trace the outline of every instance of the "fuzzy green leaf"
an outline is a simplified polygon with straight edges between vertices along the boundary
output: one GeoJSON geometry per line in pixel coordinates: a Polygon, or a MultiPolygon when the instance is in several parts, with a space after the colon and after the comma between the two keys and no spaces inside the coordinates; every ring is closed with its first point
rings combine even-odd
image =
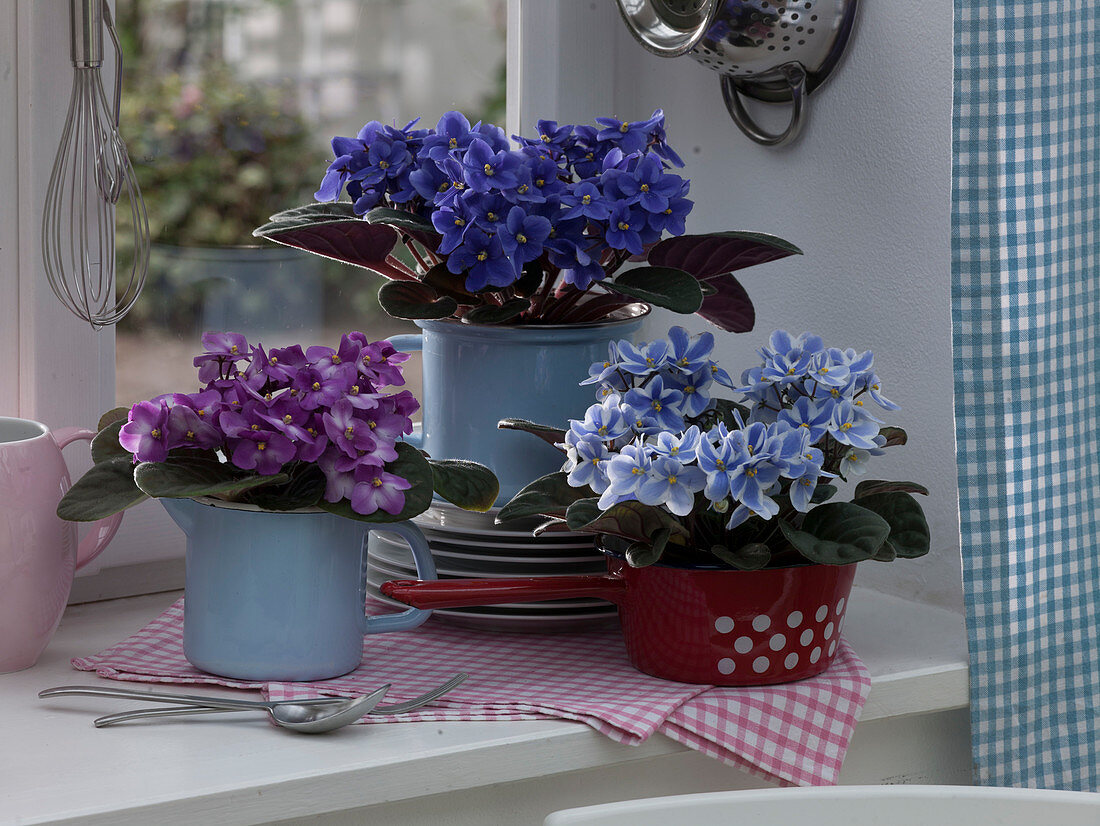
{"type": "Polygon", "coordinates": [[[130,408],[124,407],[117,407],[108,411],[101,416],[97,425],[97,432],[101,431],[109,425],[118,421],[125,423],[128,418],[130,408]]]}
{"type": "Polygon", "coordinates": [[[462,460],[429,460],[433,474],[434,492],[442,498],[464,509],[480,512],[488,511],[493,505],[499,493],[499,482],[490,469],[478,463],[462,460]]]}
{"type": "Polygon", "coordinates": [[[566,430],[515,418],[507,418],[498,422],[497,429],[515,430],[529,433],[556,447],[564,442],[566,430]]]}
{"type": "Polygon", "coordinates": [[[405,442],[398,442],[396,446],[398,458],[385,466],[385,470],[408,480],[412,485],[410,489],[404,491],[405,499],[404,508],[397,514],[390,514],[380,509],[369,515],[360,514],[353,510],[349,501],[345,499],[332,503],[323,500],[318,503],[318,507],[336,515],[360,521],[375,523],[389,523],[407,520],[424,512],[431,504],[433,496],[433,471],[428,461],[420,451],[405,442]]]}
{"type": "Polygon", "coordinates": [[[154,498],[187,498],[209,495],[231,498],[249,489],[266,485],[282,485],[290,479],[284,472],[265,476],[240,470],[229,464],[221,462],[209,454],[197,451],[182,451],[161,462],[141,462],[134,470],[134,481],[143,492],[154,498]]]}
{"type": "Polygon", "coordinates": [[[751,571],[764,568],[771,559],[771,552],[767,545],[759,543],[751,543],[732,549],[723,545],[713,545],[710,552],[716,557],[731,566],[739,570],[751,571]]]}
{"type": "Polygon", "coordinates": [[[778,523],[786,539],[809,561],[821,564],[843,565],[872,558],[878,551],[891,532],[889,523],[879,515],[854,503],[840,502],[821,505],[809,511],[804,518],[801,531],[783,520],[778,523]]]}
{"type": "Polygon", "coordinates": [[[819,504],[827,501],[837,494],[838,490],[837,486],[829,484],[818,484],[815,489],[810,500],[811,504],[819,504]]]}
{"type": "Polygon", "coordinates": [[[530,302],[527,298],[516,297],[508,300],[499,306],[488,304],[483,304],[472,309],[463,316],[463,322],[471,324],[501,324],[515,319],[530,308],[530,302]]]}
{"type": "Polygon", "coordinates": [[[626,562],[632,567],[639,568],[656,563],[660,558],[667,544],[669,537],[669,529],[662,529],[655,534],[651,542],[635,542],[628,547],[625,553],[626,562]]]}
{"type": "Polygon", "coordinates": [[[576,530],[588,524],[598,517],[601,512],[598,506],[598,498],[591,497],[577,500],[569,506],[566,512],[566,523],[571,530],[576,530]]]}
{"type": "Polygon", "coordinates": [[[917,483],[902,481],[865,480],[858,483],[854,492],[853,501],[874,494],[892,492],[918,493],[925,495],[929,495],[928,489],[917,483]]]}
{"type": "Polygon", "coordinates": [[[878,514],[890,525],[889,543],[899,558],[918,558],[928,553],[930,548],[930,530],[922,508],[915,498],[908,493],[899,491],[888,491],[857,497],[852,503],[878,514]]]}
{"type": "Polygon", "coordinates": [[[690,534],[684,525],[666,511],[658,507],[643,504],[635,499],[614,504],[593,521],[582,527],[585,532],[604,533],[622,537],[631,540],[650,543],[659,530],[666,529],[670,532],[668,541],[680,545],[688,545],[690,538],[690,534]]]}
{"type": "Polygon", "coordinates": [[[287,511],[316,506],[324,494],[327,482],[323,472],[316,465],[303,462],[296,462],[283,468],[289,480],[283,485],[262,486],[249,490],[238,497],[239,501],[246,502],[268,510],[277,511],[287,511]]]}
{"type": "Polygon", "coordinates": [[[578,500],[591,496],[591,490],[586,487],[572,487],[567,483],[567,473],[559,471],[540,477],[523,488],[501,509],[495,520],[498,524],[519,518],[541,515],[564,518],[569,506],[578,500]]]}
{"type": "Polygon", "coordinates": [[[119,442],[119,432],[126,423],[126,419],[120,419],[108,424],[98,432],[91,442],[91,454],[93,462],[97,464],[114,459],[124,458],[132,463],[132,456],[119,442]]]}
{"type": "Polygon", "coordinates": [[[134,480],[134,465],[128,456],[96,464],[67,491],[58,504],[57,515],[62,519],[69,521],[87,522],[94,521],[124,510],[149,498],[137,486],[134,480]]]}
{"type": "Polygon", "coordinates": [[[432,223],[427,219],[413,213],[406,211],[382,207],[377,207],[367,212],[363,219],[369,224],[379,224],[393,227],[420,240],[425,237],[433,237],[438,238],[439,234],[432,223]]]}
{"type": "Polygon", "coordinates": [[[903,445],[907,443],[907,434],[903,429],[898,427],[889,426],[880,428],[879,435],[886,437],[886,442],[883,446],[885,447],[903,445]]]}
{"type": "Polygon", "coordinates": [[[699,310],[703,302],[703,294],[698,282],[694,276],[682,270],[670,267],[639,267],[623,273],[610,283],[604,282],[606,286],[633,298],[683,314],[692,314],[699,310]]]}
{"type": "Polygon", "coordinates": [[[429,285],[415,281],[388,281],[381,286],[378,293],[379,303],[385,312],[392,317],[408,319],[437,319],[449,317],[457,310],[457,302],[449,296],[441,296],[429,285]]]}

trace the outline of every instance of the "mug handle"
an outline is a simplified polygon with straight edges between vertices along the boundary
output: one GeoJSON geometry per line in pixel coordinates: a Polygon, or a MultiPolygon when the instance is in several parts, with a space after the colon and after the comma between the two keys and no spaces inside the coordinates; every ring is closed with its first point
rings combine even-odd
{"type": "MultiPolygon", "coordinates": [[[[418,527],[412,523],[406,522],[368,524],[363,539],[361,562],[360,595],[360,604],[364,606],[367,596],[366,583],[368,545],[370,533],[374,531],[395,534],[403,538],[408,544],[412,552],[418,577],[422,580],[436,580],[437,576],[433,558],[426,539],[418,527]]],[[[431,615],[433,611],[414,608],[410,608],[400,613],[373,616],[363,615],[362,632],[366,634],[411,630],[424,623],[431,615]]]]}
{"type": "MultiPolygon", "coordinates": [[[[120,512],[92,523],[88,532],[78,545],[76,556],[76,569],[80,568],[94,560],[106,547],[116,534],[120,526],[124,512],[120,512]]],[[[94,431],[78,427],[67,427],[49,431],[60,450],[77,440],[85,440],[89,442],[98,434],[94,431]]]]}
{"type": "MultiPolygon", "coordinates": [[[[398,350],[404,352],[423,352],[423,334],[398,334],[385,339],[398,350]]],[[[403,440],[418,449],[423,449],[423,430],[404,435],[403,440]]]]}

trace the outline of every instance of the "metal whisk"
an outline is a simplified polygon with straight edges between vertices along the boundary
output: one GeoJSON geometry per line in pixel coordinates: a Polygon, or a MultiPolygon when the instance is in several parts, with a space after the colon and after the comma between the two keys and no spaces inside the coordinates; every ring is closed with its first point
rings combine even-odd
{"type": "Polygon", "coordinates": [[[50,178],[43,215],[42,248],[47,276],[52,290],[68,309],[97,328],[117,322],[132,308],[144,285],[149,255],[149,227],[144,203],[119,130],[122,69],[122,54],[106,0],[71,0],[71,57],[75,73],[66,122],[50,178]],[[116,278],[115,209],[124,194],[129,207],[133,237],[133,259],[129,264],[128,277],[116,278]],[[113,114],[108,105],[100,76],[104,22],[115,47],[117,61],[113,114]]]}

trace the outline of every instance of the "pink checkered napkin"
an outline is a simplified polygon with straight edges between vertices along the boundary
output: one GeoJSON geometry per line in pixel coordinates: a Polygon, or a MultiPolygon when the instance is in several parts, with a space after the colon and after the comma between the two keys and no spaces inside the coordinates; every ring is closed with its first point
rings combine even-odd
{"type": "Polygon", "coordinates": [[[114,679],[153,682],[200,683],[259,689],[272,700],[365,693],[386,682],[393,683],[386,703],[412,698],[434,687],[461,670],[471,674],[467,682],[427,707],[403,715],[369,716],[361,722],[375,724],[409,721],[482,721],[560,718],[581,721],[618,742],[636,745],[657,730],[694,749],[780,783],[806,785],[833,784],[870,685],[868,671],[842,640],[832,668],[819,677],[789,685],[757,689],[717,688],[666,681],[641,674],[630,665],[618,630],[561,635],[492,633],[464,629],[433,621],[413,631],[369,636],[364,641],[363,663],[355,672],[336,679],[310,683],[275,682],[264,684],[235,681],[198,671],[182,656],[182,599],[132,637],[93,656],[73,660],[74,667],[114,679]]]}

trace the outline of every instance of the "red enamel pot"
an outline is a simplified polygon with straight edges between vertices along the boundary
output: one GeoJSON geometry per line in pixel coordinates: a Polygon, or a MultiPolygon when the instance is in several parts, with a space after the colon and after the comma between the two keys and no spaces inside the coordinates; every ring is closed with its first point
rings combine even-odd
{"type": "Polygon", "coordinates": [[[382,584],[382,594],[423,610],[588,597],[604,599],[617,604],[629,660],[636,668],[651,675],[680,682],[729,686],[764,685],[805,679],[826,670],[835,656],[856,566],[807,565],[745,572],[721,568],[681,568],[658,564],[634,569],[621,558],[608,554],[608,575],[477,580],[393,581],[382,584]]]}

